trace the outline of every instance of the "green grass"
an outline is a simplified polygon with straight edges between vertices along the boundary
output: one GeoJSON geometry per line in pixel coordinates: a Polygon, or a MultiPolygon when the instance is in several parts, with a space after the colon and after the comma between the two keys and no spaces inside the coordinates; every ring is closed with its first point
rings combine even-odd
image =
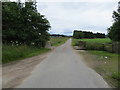
{"type": "Polygon", "coordinates": [[[79,41],[85,41],[86,43],[86,49],[89,50],[97,50],[104,51],[104,45],[102,44],[107,43],[111,43],[113,41],[109,40],[111,39],[105,38],[100,39],[102,38],[97,38],[93,39],[73,39],[72,44],[74,46],[79,46],[79,41]]]}
{"type": "Polygon", "coordinates": [[[111,43],[112,41],[108,38],[96,38],[94,39],[73,39],[72,45],[74,46],[78,45],[78,42],[81,41],[86,41],[86,43],[91,44],[91,43],[95,43],[96,45],[96,43],[100,44],[107,43],[111,43]]]}
{"type": "Polygon", "coordinates": [[[81,41],[85,41],[89,43],[111,43],[111,40],[108,38],[97,38],[93,39],[80,39],[81,41]]]}
{"type": "Polygon", "coordinates": [[[91,54],[96,55],[96,60],[91,60],[91,62],[94,62],[92,63],[97,65],[94,65],[94,69],[101,75],[103,76],[103,77],[111,86],[116,87],[120,87],[120,72],[118,72],[118,58],[120,55],[116,54],[103,51],[89,51],[91,54]]]}
{"type": "Polygon", "coordinates": [[[67,37],[51,37],[50,40],[52,46],[58,46],[66,42],[69,38],[67,37]]]}
{"type": "Polygon", "coordinates": [[[38,55],[42,53],[48,52],[50,49],[42,48],[33,47],[25,46],[26,45],[22,46],[17,46],[3,45],[2,48],[2,63],[5,64],[3,63],[8,63],[14,61],[26,58],[38,55]]]}

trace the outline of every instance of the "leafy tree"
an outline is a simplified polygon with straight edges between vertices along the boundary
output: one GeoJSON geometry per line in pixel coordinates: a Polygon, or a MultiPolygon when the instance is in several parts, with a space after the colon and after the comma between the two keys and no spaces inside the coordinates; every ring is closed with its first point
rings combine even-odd
{"type": "Polygon", "coordinates": [[[94,38],[94,36],[92,32],[84,31],[83,30],[84,36],[84,38],[94,38]]]}
{"type": "Polygon", "coordinates": [[[112,16],[114,21],[113,25],[109,28],[108,29],[108,36],[111,40],[116,41],[120,41],[120,34],[119,36],[120,32],[120,2],[118,2],[118,10],[113,12],[113,16],[112,16]]]}
{"type": "Polygon", "coordinates": [[[105,34],[104,33],[100,33],[96,32],[98,33],[94,33],[94,38],[105,38],[105,34]]]}
{"type": "Polygon", "coordinates": [[[12,44],[16,42],[17,40],[17,44],[36,45],[34,46],[44,47],[46,42],[49,38],[49,34],[48,31],[50,27],[50,23],[49,22],[45,17],[46,16],[42,15],[39,13],[38,12],[36,8],[36,3],[32,2],[19,3],[13,2],[3,2],[2,5],[2,12],[3,16],[2,20],[3,24],[2,23],[3,31],[3,43],[12,44]]]}
{"type": "Polygon", "coordinates": [[[84,37],[84,33],[81,31],[79,31],[75,30],[73,34],[73,38],[80,39],[84,37]]]}
{"type": "Polygon", "coordinates": [[[73,37],[74,38],[78,39],[85,38],[105,38],[105,34],[103,33],[97,33],[99,32],[95,33],[87,31],[80,31],[74,30],[73,37]]]}

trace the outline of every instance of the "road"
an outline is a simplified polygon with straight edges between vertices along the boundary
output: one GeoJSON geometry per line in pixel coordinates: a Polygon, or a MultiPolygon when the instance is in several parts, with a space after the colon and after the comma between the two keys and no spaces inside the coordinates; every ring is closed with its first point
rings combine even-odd
{"type": "Polygon", "coordinates": [[[109,87],[107,83],[106,83],[102,77],[93,70],[86,65],[82,60],[82,59],[79,54],[76,53],[73,49],[71,45],[71,39],[69,39],[66,43],[54,49],[48,56],[48,57],[39,64],[36,67],[32,72],[30,76],[28,77],[18,86],[15,88],[107,88],[109,87]]]}

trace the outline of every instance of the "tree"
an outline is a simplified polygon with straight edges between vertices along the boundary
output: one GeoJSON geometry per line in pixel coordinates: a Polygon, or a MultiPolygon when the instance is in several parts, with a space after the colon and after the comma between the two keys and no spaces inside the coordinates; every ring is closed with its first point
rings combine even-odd
{"type": "Polygon", "coordinates": [[[109,28],[108,29],[108,36],[111,40],[116,41],[120,41],[120,34],[119,36],[120,32],[120,2],[118,2],[118,10],[113,12],[113,16],[112,16],[114,21],[113,25],[109,28]]]}
{"type": "Polygon", "coordinates": [[[17,3],[15,2],[3,2],[2,5],[2,13],[4,17],[2,19],[3,25],[2,23],[3,31],[3,43],[12,44],[12,43],[17,41],[19,45],[20,44],[33,45],[33,42],[35,46],[44,47],[46,42],[49,38],[49,34],[48,32],[50,27],[50,23],[49,22],[45,17],[45,16],[40,14],[37,10],[36,7],[36,3],[34,2],[17,3]]]}
{"type": "Polygon", "coordinates": [[[104,33],[100,33],[96,32],[98,33],[94,33],[94,38],[105,38],[105,34],[104,33]]]}
{"type": "Polygon", "coordinates": [[[84,33],[81,31],[74,30],[73,37],[73,38],[80,39],[84,37],[84,33]]]}
{"type": "Polygon", "coordinates": [[[84,31],[83,30],[84,36],[84,38],[94,38],[94,36],[92,32],[84,31]]]}

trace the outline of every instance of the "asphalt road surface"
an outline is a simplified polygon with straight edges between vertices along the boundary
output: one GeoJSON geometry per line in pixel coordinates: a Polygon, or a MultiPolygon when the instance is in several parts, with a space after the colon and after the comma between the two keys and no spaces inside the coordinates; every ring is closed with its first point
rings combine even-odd
{"type": "MultiPolygon", "coordinates": [[[[69,39],[66,43],[54,49],[48,56],[48,57],[39,64],[36,67],[32,72],[30,76],[28,77],[18,86],[15,88],[107,88],[109,87],[107,83],[106,83],[102,77],[93,70],[84,64],[81,57],[74,51],[71,45],[71,39],[69,39]]],[[[88,58],[89,60],[89,57],[88,58]]]]}

